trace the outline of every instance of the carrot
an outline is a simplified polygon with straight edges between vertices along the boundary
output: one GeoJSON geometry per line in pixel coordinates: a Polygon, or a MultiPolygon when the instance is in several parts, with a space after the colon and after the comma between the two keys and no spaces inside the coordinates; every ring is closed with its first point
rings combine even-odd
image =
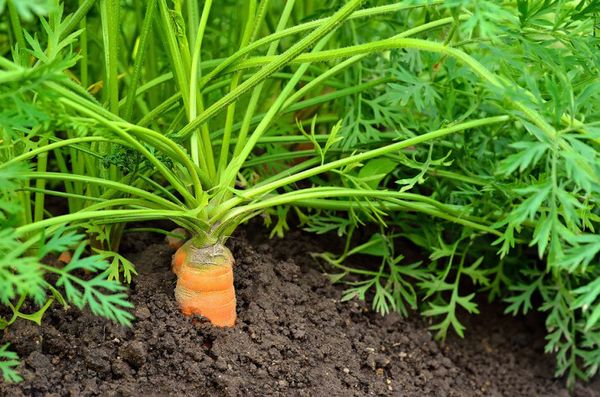
{"type": "Polygon", "coordinates": [[[206,318],[215,326],[230,327],[234,325],[236,320],[236,300],[233,282],[233,269],[234,259],[228,248],[219,243],[199,248],[195,246],[193,240],[189,240],[177,250],[173,257],[172,270],[177,276],[177,284],[175,290],[175,296],[181,310],[184,315],[198,314],[206,318]]]}
{"type": "Polygon", "coordinates": [[[165,240],[169,247],[175,249],[179,249],[185,242],[188,237],[188,234],[186,230],[182,228],[177,228],[172,230],[170,235],[165,236],[165,240]]]}

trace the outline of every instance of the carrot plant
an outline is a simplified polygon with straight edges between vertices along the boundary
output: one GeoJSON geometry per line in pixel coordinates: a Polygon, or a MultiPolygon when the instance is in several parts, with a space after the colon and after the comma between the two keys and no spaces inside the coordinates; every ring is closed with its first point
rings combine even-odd
{"type": "MultiPolygon", "coordinates": [[[[558,352],[558,374],[568,371],[570,380],[595,374],[599,364],[600,319],[597,256],[600,246],[595,231],[598,221],[597,101],[598,45],[594,36],[597,6],[589,1],[517,1],[515,5],[487,1],[331,2],[329,9],[314,2],[150,0],[146,2],[98,0],[41,3],[7,0],[1,26],[3,56],[0,60],[0,93],[8,105],[0,113],[3,138],[1,171],[14,173],[22,216],[11,228],[11,242],[24,244],[21,254],[37,257],[32,267],[40,275],[53,270],[39,261],[49,252],[45,238],[74,240],[55,246],[55,250],[78,245],[74,230],[85,232],[94,256],[82,259],[83,245],[77,246],[74,264],[94,262],[89,268],[112,280],[98,286],[109,292],[102,297],[119,300],[97,313],[124,322],[129,321],[116,279],[130,280],[136,269],[116,252],[127,223],[169,218],[192,236],[174,255],[173,268],[178,277],[175,296],[185,314],[201,314],[220,327],[235,324],[234,259],[224,243],[240,224],[260,214],[275,235],[285,234],[292,213],[306,229],[318,232],[337,231],[349,241],[342,257],[329,253],[319,255],[341,270],[336,281],[352,273],[360,276],[343,299],[374,293],[373,306],[383,313],[393,309],[406,313],[422,304],[423,314],[437,320],[433,327],[443,339],[450,328],[462,335],[464,328],[456,318],[458,308],[477,313],[474,294],[463,294],[464,279],[490,294],[510,300],[509,312],[529,311],[534,293],[542,296],[542,310],[548,311],[548,350],[558,352]],[[429,263],[406,264],[395,243],[403,238],[431,252],[429,263]],[[345,259],[359,253],[382,259],[377,269],[350,267],[345,259]],[[381,231],[352,246],[354,230],[366,223],[377,224],[381,231]],[[48,196],[58,196],[68,209],[63,215],[49,213],[48,196]],[[545,267],[527,251],[534,245],[545,267]],[[100,267],[97,254],[113,263],[100,267]]],[[[23,268],[9,260],[5,280],[14,280],[23,268]]],[[[60,284],[66,291],[67,301],[83,305],[60,284]]],[[[13,294],[2,302],[12,305],[13,294]]]]}

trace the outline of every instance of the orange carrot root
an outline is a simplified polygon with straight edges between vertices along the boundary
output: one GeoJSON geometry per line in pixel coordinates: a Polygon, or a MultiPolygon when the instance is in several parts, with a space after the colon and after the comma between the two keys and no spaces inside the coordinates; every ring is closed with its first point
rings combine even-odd
{"type": "Polygon", "coordinates": [[[236,300],[233,282],[233,268],[234,260],[230,251],[223,245],[219,243],[201,248],[195,247],[191,239],[180,247],[173,256],[172,269],[178,278],[175,290],[175,296],[184,315],[197,314],[207,318],[214,326],[229,327],[234,326],[236,319],[236,300]]]}
{"type": "Polygon", "coordinates": [[[173,248],[174,249],[178,249],[184,244],[188,237],[188,234],[186,230],[182,228],[177,228],[173,230],[172,229],[171,233],[179,235],[184,236],[183,238],[177,237],[170,235],[165,236],[165,240],[169,247],[173,248]]]}

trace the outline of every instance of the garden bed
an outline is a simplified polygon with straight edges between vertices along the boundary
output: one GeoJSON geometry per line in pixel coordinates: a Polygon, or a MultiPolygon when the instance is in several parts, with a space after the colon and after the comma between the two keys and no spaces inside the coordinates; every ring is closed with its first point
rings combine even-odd
{"type": "MultiPolygon", "coordinates": [[[[332,286],[317,264],[305,252],[325,249],[323,239],[295,232],[276,244],[269,241],[264,232],[251,227],[239,231],[228,243],[238,261],[235,268],[239,318],[235,329],[217,329],[198,318],[191,320],[180,315],[173,294],[175,277],[170,271],[171,250],[156,236],[146,235],[141,239],[123,242],[139,273],[132,283],[131,297],[137,318],[132,328],[125,328],[75,309],[64,310],[56,304],[44,318],[43,327],[20,320],[3,337],[23,359],[19,369],[25,380],[17,385],[0,384],[0,395],[100,395],[104,396],[171,395],[418,395],[495,396],[568,395],[562,380],[553,378],[554,358],[543,355],[543,320],[537,317],[515,318],[504,316],[500,305],[481,305],[482,314],[465,320],[468,327],[465,340],[452,337],[443,345],[434,342],[425,322],[416,316],[406,319],[394,314],[383,317],[372,313],[363,302],[339,302],[342,286],[332,286]]],[[[600,396],[600,379],[587,385],[577,385],[575,396],[600,396]]]]}

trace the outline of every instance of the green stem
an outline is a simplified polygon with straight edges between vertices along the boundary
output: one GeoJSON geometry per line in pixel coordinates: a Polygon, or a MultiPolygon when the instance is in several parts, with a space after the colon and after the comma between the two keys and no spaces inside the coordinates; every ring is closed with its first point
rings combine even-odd
{"type": "Polygon", "coordinates": [[[272,61],[259,70],[251,77],[238,86],[238,87],[217,101],[187,125],[176,135],[180,138],[184,138],[188,137],[190,133],[235,101],[244,94],[274,73],[289,63],[309,47],[314,44],[331,31],[339,26],[351,13],[355,9],[360,6],[363,0],[350,0],[325,23],[280,55],[275,57],[272,61]]]}
{"type": "MultiPolygon", "coordinates": [[[[272,34],[256,41],[243,48],[223,61],[200,81],[199,86],[201,88],[223,71],[240,59],[243,59],[245,55],[273,41],[277,40],[320,27],[330,22],[333,17],[329,17],[298,25],[292,27],[272,34]]],[[[418,7],[423,7],[423,5],[408,5],[403,2],[393,4],[370,8],[362,10],[356,11],[349,16],[348,19],[365,18],[374,17],[378,15],[406,10],[418,7]]],[[[433,1],[428,4],[434,5],[443,3],[443,1],[433,1]]]]}
{"type": "Polygon", "coordinates": [[[134,133],[139,139],[147,139],[148,143],[164,150],[175,160],[182,164],[188,172],[191,179],[193,188],[197,198],[199,199],[203,196],[202,183],[205,183],[208,189],[212,187],[211,182],[203,171],[197,168],[186,153],[174,141],[153,130],[133,124],[124,122],[122,123],[116,123],[116,125],[134,133]]]}
{"type": "MultiPolygon", "coordinates": [[[[201,51],[202,43],[208,19],[212,5],[212,0],[207,0],[204,5],[200,22],[195,40],[190,73],[190,94],[189,103],[190,107],[188,120],[192,120],[196,118],[197,114],[197,110],[203,111],[203,101],[202,94],[198,95],[197,81],[200,71],[198,67],[201,59],[201,51]]],[[[190,144],[192,159],[199,167],[202,166],[211,179],[215,177],[216,173],[214,156],[207,125],[205,124],[191,136],[190,144]]]]}
{"type": "MultiPolygon", "coordinates": [[[[339,200],[330,198],[336,197],[375,198],[383,201],[378,202],[381,209],[397,209],[401,208],[419,211],[447,219],[456,223],[462,223],[486,232],[501,235],[501,233],[492,228],[482,224],[484,220],[456,211],[449,206],[422,195],[384,190],[363,190],[347,188],[334,188],[309,188],[286,193],[262,200],[258,202],[238,207],[230,212],[221,222],[225,223],[240,216],[245,213],[249,213],[275,206],[295,204],[309,207],[315,205],[322,209],[324,205],[330,204],[332,209],[342,209],[357,208],[358,203],[351,201],[344,203],[339,207],[335,207],[339,200]],[[321,200],[328,197],[330,200],[321,200]],[[348,204],[352,207],[343,207],[348,204]]],[[[364,202],[366,207],[373,205],[373,202],[364,202]]]]}
{"type": "Polygon", "coordinates": [[[147,113],[137,122],[138,125],[143,126],[147,126],[151,122],[159,117],[163,113],[173,108],[180,102],[181,98],[181,94],[178,92],[167,99],[147,113]]]}
{"type": "MultiPolygon", "coordinates": [[[[254,88],[250,99],[247,106],[234,150],[234,157],[238,156],[247,145],[246,138],[249,131],[252,118],[256,110],[264,84],[264,80],[254,88]]],[[[287,23],[289,19],[295,3],[295,0],[286,1],[286,5],[282,13],[276,28],[276,32],[283,29],[287,23]]],[[[270,44],[266,55],[271,55],[275,54],[279,45],[279,41],[275,41],[270,44]]]]}
{"type": "Polygon", "coordinates": [[[18,45],[20,50],[22,51],[27,48],[27,46],[24,38],[23,31],[19,15],[15,6],[12,2],[16,0],[8,0],[8,8],[10,23],[16,42],[18,45]]]}
{"type": "Polygon", "coordinates": [[[159,196],[147,191],[126,184],[100,178],[91,177],[86,175],[73,175],[51,172],[26,172],[18,174],[24,178],[63,181],[67,180],[70,181],[98,185],[106,187],[129,194],[146,199],[159,205],[163,208],[173,209],[173,210],[182,208],[181,206],[173,203],[159,196]]]}
{"type": "Polygon", "coordinates": [[[35,157],[39,155],[56,149],[61,147],[74,145],[79,143],[92,142],[106,142],[111,141],[110,139],[101,137],[77,137],[79,138],[74,138],[62,140],[51,144],[44,145],[15,157],[1,164],[0,165],[0,169],[7,167],[16,163],[24,161],[35,157]]]}
{"type": "Polygon", "coordinates": [[[83,211],[71,214],[58,216],[19,227],[15,229],[16,236],[22,236],[43,230],[47,228],[79,221],[100,220],[104,220],[108,223],[148,220],[181,218],[190,218],[196,220],[194,215],[184,211],[173,211],[150,209],[152,210],[136,210],[127,209],[123,210],[83,211]]]}
{"type": "MultiPolygon", "coordinates": [[[[483,79],[497,89],[504,89],[508,82],[502,80],[491,72],[475,59],[464,52],[455,48],[449,47],[443,44],[426,40],[409,38],[392,38],[338,49],[302,54],[289,61],[290,64],[300,64],[316,62],[330,61],[362,54],[379,52],[399,48],[416,49],[424,51],[440,53],[454,58],[462,62],[483,79]]],[[[556,138],[556,131],[538,112],[526,105],[508,96],[517,109],[521,111],[533,122],[552,140],[556,138]]],[[[276,57],[265,56],[247,60],[239,64],[236,69],[269,65],[275,61],[276,57]]]]}
{"type": "MultiPolygon", "coordinates": [[[[105,119],[87,108],[66,98],[61,98],[60,101],[98,121],[113,131],[117,133],[121,138],[138,151],[153,164],[160,173],[168,180],[171,185],[183,195],[190,205],[194,205],[201,196],[194,198],[172,172],[166,168],[164,164],[155,157],[147,148],[126,132],[115,123],[105,119]]],[[[164,141],[166,144],[175,144],[167,138],[157,133],[157,138],[164,141]]],[[[194,167],[189,170],[193,178],[196,175],[194,167]]],[[[147,132],[151,132],[149,129],[147,132]]]]}
{"type": "Polygon", "coordinates": [[[41,189],[28,187],[24,187],[16,190],[18,191],[41,192],[46,195],[60,197],[78,199],[84,201],[104,201],[106,200],[101,198],[79,194],[65,192],[61,192],[47,189],[41,189]]]}
{"type": "MultiPolygon", "coordinates": [[[[360,54],[349,58],[333,67],[312,80],[289,98],[283,106],[284,109],[290,106],[296,102],[312,89],[336,74],[344,70],[368,56],[370,54],[360,54]]],[[[452,17],[449,17],[427,23],[405,31],[393,37],[394,38],[401,38],[413,36],[422,32],[432,30],[438,27],[452,23],[456,20],[452,17]]],[[[457,18],[461,20],[467,19],[470,16],[462,15],[457,18]]]]}
{"type": "Polygon", "coordinates": [[[173,68],[178,88],[181,92],[186,111],[189,111],[189,82],[187,78],[188,74],[186,70],[183,57],[180,51],[175,31],[177,30],[173,25],[171,14],[166,2],[166,0],[159,0],[159,5],[162,29],[166,42],[166,47],[169,53],[169,59],[173,68]]]}
{"type": "MultiPolygon", "coordinates": [[[[133,124],[127,122],[93,102],[82,97],[56,83],[48,82],[47,86],[59,94],[62,102],[98,121],[112,130],[118,133],[124,140],[143,154],[156,166],[159,171],[170,173],[167,169],[138,142],[127,134],[120,126],[126,129],[136,132],[136,137],[165,151],[175,159],[185,165],[192,179],[196,195],[199,200],[202,196],[202,188],[201,181],[206,184],[207,188],[212,187],[212,183],[205,174],[195,167],[189,158],[177,144],[167,137],[152,130],[133,124]]],[[[185,189],[181,190],[181,184],[176,182],[172,185],[176,187],[185,198],[189,201],[193,198],[185,189]]],[[[166,174],[165,176],[168,180],[172,180],[166,174]]]]}
{"type": "MultiPolygon", "coordinates": [[[[221,186],[223,196],[219,197],[219,200],[223,198],[227,199],[231,196],[230,189],[234,186],[237,175],[242,168],[244,163],[256,145],[261,136],[265,133],[275,118],[279,113],[285,101],[293,91],[300,79],[307,70],[309,65],[301,65],[280,92],[278,96],[258,125],[248,140],[242,147],[240,152],[231,162],[228,166],[221,179],[221,186]]],[[[314,51],[319,51],[327,42],[332,35],[330,34],[320,40],[314,47],[314,51]]]]}
{"type": "Polygon", "coordinates": [[[147,227],[142,227],[136,228],[138,227],[134,228],[128,228],[124,230],[124,234],[131,233],[135,233],[148,232],[162,234],[168,236],[177,238],[182,239],[186,239],[187,235],[170,232],[163,229],[147,227]]]}
{"type": "Polygon", "coordinates": [[[315,167],[261,186],[252,188],[243,192],[240,197],[235,197],[222,204],[216,213],[217,218],[243,202],[260,196],[268,193],[276,189],[325,172],[351,164],[358,163],[376,157],[397,151],[407,147],[416,145],[448,135],[453,133],[484,126],[508,121],[510,116],[496,116],[474,120],[443,128],[395,143],[354,155],[315,167]]]}
{"type": "MultiPolygon", "coordinates": [[[[43,219],[44,211],[44,206],[45,196],[44,192],[39,191],[35,193],[34,200],[34,223],[43,219]]],[[[40,173],[45,173],[47,169],[48,159],[48,152],[42,152],[37,158],[37,171],[40,173]]],[[[35,184],[35,188],[41,190],[45,189],[45,180],[41,179],[37,179],[35,184]]],[[[42,138],[39,143],[42,148],[48,145],[48,138],[42,138]]]]}
{"type": "MultiPolygon", "coordinates": [[[[62,40],[75,30],[84,20],[89,11],[93,7],[97,0],[80,0],[80,4],[77,10],[69,19],[66,26],[61,30],[60,40],[62,40]]],[[[85,28],[86,27],[79,27],[85,29],[85,28]]]]}
{"type": "Polygon", "coordinates": [[[118,115],[119,111],[118,63],[119,17],[119,0],[101,0],[100,4],[101,6],[102,32],[104,46],[105,62],[105,87],[107,92],[108,104],[108,108],[113,114],[118,115]]]}
{"type": "MultiPolygon", "coordinates": [[[[218,173],[219,179],[226,166],[229,155],[229,148],[231,135],[235,114],[236,106],[236,102],[234,102],[227,107],[223,136],[223,142],[221,146],[218,167],[218,173]]],[[[253,24],[255,20],[253,17],[255,13],[256,1],[254,0],[247,3],[248,5],[248,16],[245,18],[246,22],[242,36],[240,46],[240,48],[244,48],[252,38],[252,34],[254,29],[253,24]]],[[[231,79],[229,90],[232,91],[239,85],[239,81],[242,75],[242,71],[234,73],[231,79]]],[[[264,16],[265,8],[261,6],[257,20],[259,24],[264,16]]],[[[265,2],[260,4],[263,6],[265,2]]]]}
{"type": "Polygon", "coordinates": [[[143,22],[140,35],[140,41],[134,63],[134,71],[130,81],[130,84],[128,88],[123,118],[130,121],[133,110],[133,105],[136,94],[137,87],[142,71],[142,65],[144,60],[149,36],[151,32],[153,18],[156,7],[156,0],[149,0],[147,6],[146,13],[143,22]]]}
{"type": "Polygon", "coordinates": [[[197,32],[199,28],[200,22],[199,1],[186,1],[187,11],[187,27],[188,39],[190,48],[194,48],[196,46],[196,42],[197,32]]]}
{"type": "MultiPolygon", "coordinates": [[[[88,65],[88,41],[87,20],[86,16],[82,15],[79,27],[81,29],[81,33],[79,37],[79,46],[80,50],[79,53],[81,57],[80,64],[80,81],[81,85],[85,88],[89,86],[88,65]]],[[[82,9],[83,6],[89,2],[95,3],[95,0],[79,0],[80,7],[78,11],[82,9]]],[[[73,18],[76,16],[74,14],[73,18]]]]}

